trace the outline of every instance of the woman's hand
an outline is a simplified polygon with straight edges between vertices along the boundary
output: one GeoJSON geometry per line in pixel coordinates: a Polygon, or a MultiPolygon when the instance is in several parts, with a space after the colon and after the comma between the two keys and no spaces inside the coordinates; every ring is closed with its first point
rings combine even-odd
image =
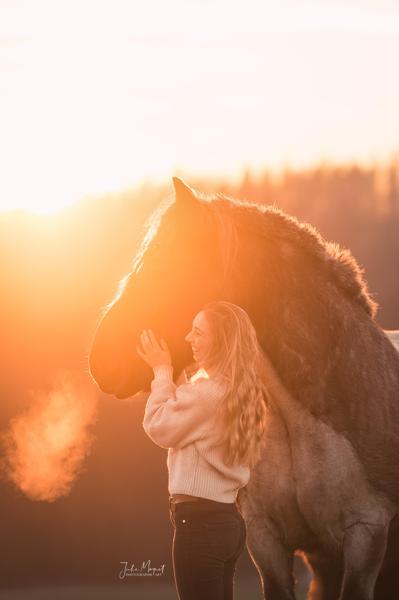
{"type": "Polygon", "coordinates": [[[140,334],[140,341],[142,346],[141,350],[137,345],[136,348],[138,353],[141,357],[151,368],[160,365],[172,365],[171,356],[166,341],[161,337],[160,345],[151,329],[145,330],[140,334]]]}

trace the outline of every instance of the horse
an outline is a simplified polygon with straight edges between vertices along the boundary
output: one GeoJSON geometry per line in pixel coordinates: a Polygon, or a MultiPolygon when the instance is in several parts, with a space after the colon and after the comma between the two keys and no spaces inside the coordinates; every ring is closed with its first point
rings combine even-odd
{"type": "Polygon", "coordinates": [[[399,566],[395,554],[399,538],[396,520],[399,502],[399,479],[396,474],[399,455],[399,354],[390,338],[374,320],[378,306],[371,296],[363,272],[350,251],[324,239],[315,228],[273,206],[241,201],[221,193],[205,194],[188,186],[182,179],[173,178],[174,195],[165,199],[151,215],[129,272],[121,281],[114,299],[103,309],[89,350],[89,370],[101,390],[122,399],[149,389],[152,373],[133,350],[142,329],[149,328],[167,340],[177,374],[193,361],[189,345],[183,342],[194,316],[208,300],[227,300],[243,307],[252,320],[268,366],[265,375],[273,391],[261,460],[252,468],[250,482],[238,493],[238,502],[247,526],[247,547],[261,578],[264,595],[268,600],[295,599],[292,571],[294,553],[301,553],[313,573],[308,600],[393,600],[399,587],[399,566]]]}

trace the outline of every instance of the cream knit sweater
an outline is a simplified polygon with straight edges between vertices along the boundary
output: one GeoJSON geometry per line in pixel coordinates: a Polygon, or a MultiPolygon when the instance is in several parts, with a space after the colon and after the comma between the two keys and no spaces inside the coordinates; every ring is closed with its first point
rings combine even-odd
{"type": "Polygon", "coordinates": [[[203,378],[177,386],[173,380],[173,367],[168,365],[154,366],[154,378],[151,383],[151,393],[147,401],[142,427],[154,443],[163,448],[168,449],[167,464],[169,476],[168,486],[169,494],[187,494],[227,503],[235,502],[238,490],[249,482],[250,468],[242,465],[230,467],[224,463],[220,441],[221,429],[215,418],[215,410],[224,388],[224,383],[219,379],[203,378]]]}

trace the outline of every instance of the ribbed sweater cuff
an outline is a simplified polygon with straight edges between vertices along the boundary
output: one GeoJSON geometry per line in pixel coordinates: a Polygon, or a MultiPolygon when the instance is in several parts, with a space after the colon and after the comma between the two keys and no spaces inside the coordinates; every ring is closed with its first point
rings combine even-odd
{"type": "Polygon", "coordinates": [[[167,379],[173,381],[173,365],[164,364],[162,365],[157,365],[153,367],[154,375],[154,379],[167,379]]]}

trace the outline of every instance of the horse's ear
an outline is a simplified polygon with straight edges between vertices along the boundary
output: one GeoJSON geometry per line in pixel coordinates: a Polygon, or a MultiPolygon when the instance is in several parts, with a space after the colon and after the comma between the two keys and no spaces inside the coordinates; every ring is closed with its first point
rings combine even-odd
{"type": "Polygon", "coordinates": [[[180,202],[185,203],[189,201],[192,202],[196,198],[194,190],[185,183],[182,179],[177,177],[173,177],[173,183],[175,191],[176,202],[180,202]]]}

